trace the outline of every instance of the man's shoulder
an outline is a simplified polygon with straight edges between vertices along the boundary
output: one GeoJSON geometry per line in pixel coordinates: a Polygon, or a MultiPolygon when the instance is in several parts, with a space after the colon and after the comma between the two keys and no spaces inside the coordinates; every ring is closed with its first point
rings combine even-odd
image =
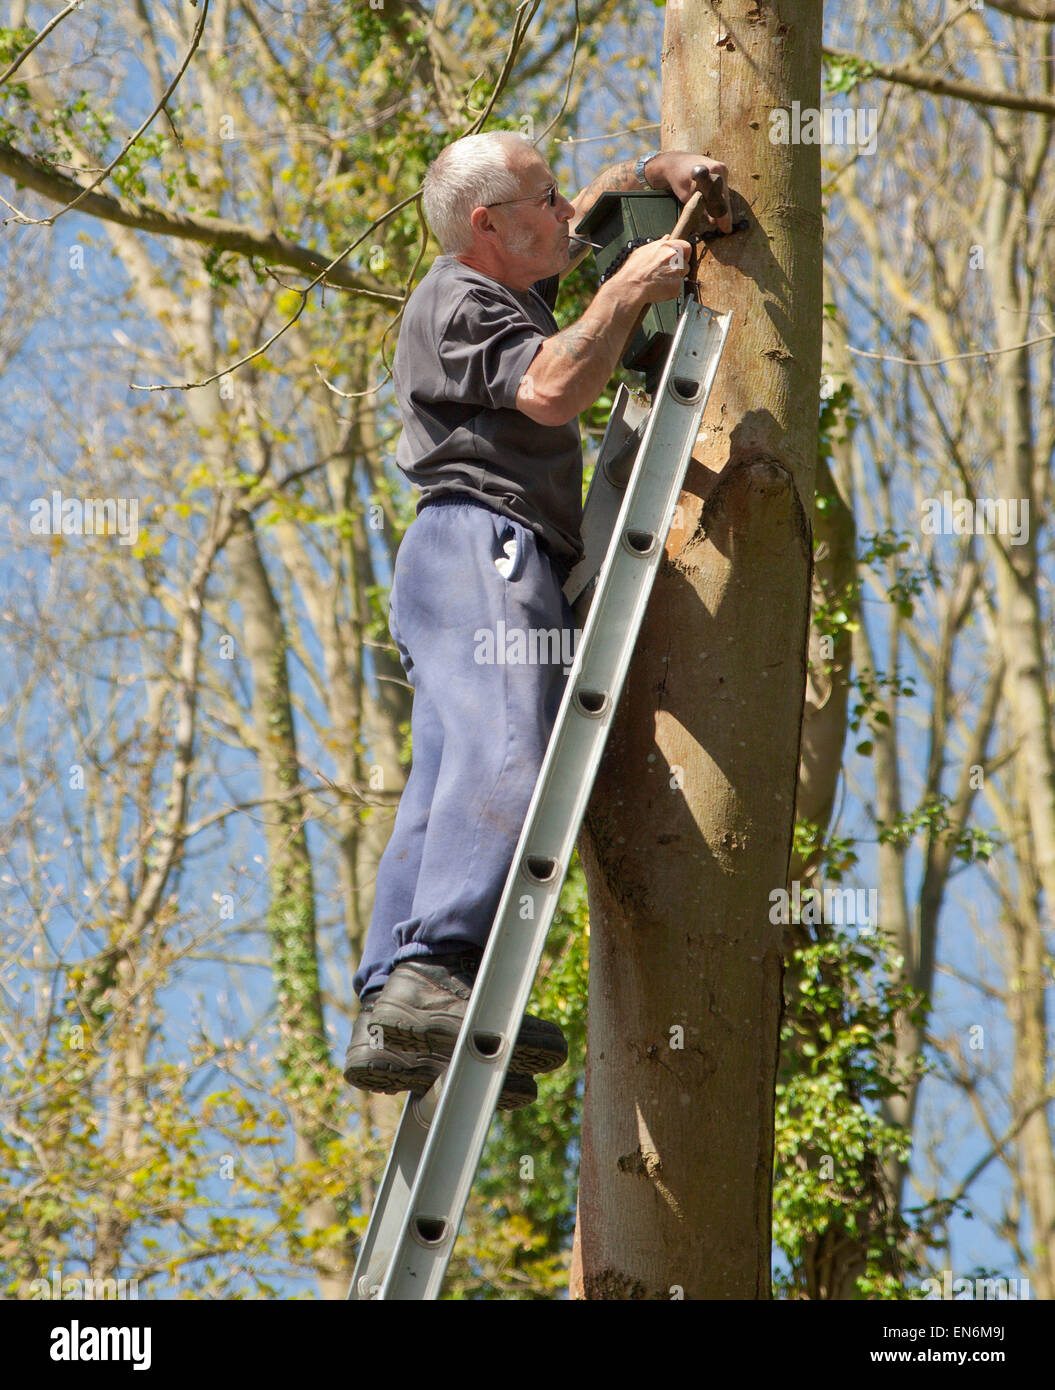
{"type": "Polygon", "coordinates": [[[436,260],[413,294],[404,315],[404,329],[409,322],[415,332],[427,323],[427,331],[436,344],[452,339],[458,342],[482,341],[481,335],[518,326],[546,335],[553,332],[556,325],[545,298],[532,293],[548,283],[540,280],[528,290],[517,290],[447,255],[436,260]]]}
{"type": "Polygon", "coordinates": [[[512,290],[480,274],[451,256],[443,255],[437,258],[409,297],[404,313],[403,326],[416,324],[431,334],[438,330],[441,336],[460,313],[475,317],[473,306],[502,305],[511,307],[517,302],[512,290]]]}
{"type": "Polygon", "coordinates": [[[414,292],[414,296],[420,297],[457,299],[469,293],[492,294],[502,298],[515,298],[515,292],[509,287],[489,277],[449,255],[440,255],[434,262],[414,292]]]}
{"type": "MultiPolygon", "coordinates": [[[[437,257],[411,297],[423,305],[427,300],[432,308],[439,301],[448,301],[453,305],[468,297],[484,303],[501,301],[523,309],[526,292],[520,292],[452,256],[444,254],[437,257]]],[[[550,309],[555,302],[559,276],[553,276],[536,282],[531,287],[550,309]]]]}

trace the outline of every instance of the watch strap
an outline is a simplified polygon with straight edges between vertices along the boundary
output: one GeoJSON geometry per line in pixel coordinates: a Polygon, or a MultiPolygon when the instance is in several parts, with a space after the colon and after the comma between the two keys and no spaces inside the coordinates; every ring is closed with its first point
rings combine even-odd
{"type": "Polygon", "coordinates": [[[645,175],[645,167],[649,161],[659,155],[661,151],[656,150],[640,156],[635,166],[634,173],[638,181],[644,184],[646,188],[652,189],[645,175]]]}

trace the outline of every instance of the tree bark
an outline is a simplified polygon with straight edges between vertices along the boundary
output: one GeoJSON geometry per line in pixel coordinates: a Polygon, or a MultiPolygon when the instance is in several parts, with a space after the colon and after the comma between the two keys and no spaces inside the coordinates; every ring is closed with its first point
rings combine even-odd
{"type": "MultiPolygon", "coordinates": [[[[1018,1141],[1019,1168],[1030,1220],[1031,1258],[1037,1298],[1055,1297],[1055,1147],[1046,1107],[1033,1108],[1044,1092],[1050,1064],[1048,1050],[1046,935],[1055,919],[1055,743],[1052,732],[1052,703],[1048,687],[1037,536],[1039,506],[1036,498],[1031,371],[1028,351],[1006,352],[995,360],[1004,443],[993,464],[997,497],[1026,502],[1029,519],[1020,545],[1000,538],[996,569],[1003,659],[1007,670],[1006,691],[1020,759],[1020,780],[1028,822],[1031,849],[1044,905],[1014,924],[1010,934],[1012,982],[1009,1010],[1016,1038],[1013,1090],[1013,1113],[1028,1113],[1018,1141]]],[[[986,229],[998,343],[1005,347],[1021,341],[1021,325],[1032,303],[1033,286],[1021,268],[1029,231],[1015,151],[1025,142],[1021,124],[1006,117],[997,125],[1002,140],[993,149],[999,194],[988,211],[986,229]]]]}
{"type": "Polygon", "coordinates": [[[781,1006],[782,936],[770,919],[770,892],[785,885],[792,837],[805,677],[811,570],[810,530],[817,442],[822,308],[819,148],[769,143],[770,111],[789,104],[820,105],[821,4],[730,2],[719,16],[696,0],[670,0],[664,42],[663,145],[720,157],[730,168],[735,218],[748,211],[751,229],[741,238],[715,244],[700,273],[706,303],[734,314],[729,338],[681,500],[683,524],[673,529],[580,839],[591,905],[590,1005],[579,1205],[582,1297],[758,1299],[769,1298],[774,1092],[781,1006]]]}

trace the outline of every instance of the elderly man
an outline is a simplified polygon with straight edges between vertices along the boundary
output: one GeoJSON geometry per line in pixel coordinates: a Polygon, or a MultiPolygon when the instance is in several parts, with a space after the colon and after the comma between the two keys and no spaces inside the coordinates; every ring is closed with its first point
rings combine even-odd
{"type": "MultiPolygon", "coordinates": [[[[378,874],[372,920],[354,984],[361,1003],[343,1071],[350,1084],[372,1091],[424,1093],[449,1062],[563,693],[567,647],[545,662],[531,659],[533,634],[575,628],[561,587],[581,554],[582,462],[577,416],[603,392],[643,305],[677,297],[688,265],[689,244],[667,236],[634,251],[575,323],[560,332],[552,314],[558,282],[586,251],[572,241],[573,228],[604,190],[669,189],[683,202],[699,188],[711,219],[725,232],[731,229],[723,165],[687,152],[654,153],[607,170],[572,202],[561,196],[554,174],[532,144],[516,134],[502,132],[465,137],[444,149],[426,173],[423,194],[426,217],[443,250],[407,303],[394,362],[395,391],[404,424],[396,463],[424,493],[397,555],[391,595],[390,629],[413,692],[413,765],[378,874]]],[[[534,1075],[563,1065],[568,1047],[557,1025],[525,1015],[498,1106],[511,1109],[537,1098],[534,1075]]]]}

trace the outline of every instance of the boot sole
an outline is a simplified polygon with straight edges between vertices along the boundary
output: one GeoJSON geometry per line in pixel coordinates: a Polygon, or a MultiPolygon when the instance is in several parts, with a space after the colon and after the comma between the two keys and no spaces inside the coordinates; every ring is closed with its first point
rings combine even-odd
{"type": "MultiPolygon", "coordinates": [[[[450,1061],[458,1034],[437,1028],[433,1016],[424,1012],[420,1014],[404,1005],[386,1007],[380,1003],[375,1010],[372,1022],[381,1026],[386,1048],[439,1056],[450,1061]]],[[[514,1047],[509,1069],[510,1073],[527,1076],[554,1071],[564,1065],[568,1058],[567,1048],[518,1042],[514,1047]]]]}
{"type": "MultiPolygon", "coordinates": [[[[381,1059],[375,1053],[366,1063],[347,1066],[343,1073],[345,1080],[354,1087],[372,1092],[393,1095],[409,1091],[417,1097],[424,1096],[445,1067],[437,1065],[435,1071],[423,1072],[422,1067],[411,1062],[381,1059]]],[[[538,1100],[537,1090],[530,1078],[519,1077],[511,1082],[511,1078],[507,1075],[496,1106],[499,1111],[511,1111],[534,1103],[538,1100]],[[521,1084],[525,1081],[531,1082],[529,1086],[521,1084]]]]}

